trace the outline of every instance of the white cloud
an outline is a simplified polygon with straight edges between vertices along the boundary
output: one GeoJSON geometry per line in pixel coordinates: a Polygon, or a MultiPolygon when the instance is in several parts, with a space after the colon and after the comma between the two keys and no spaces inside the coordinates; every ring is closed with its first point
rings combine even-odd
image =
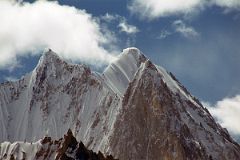
{"type": "Polygon", "coordinates": [[[181,20],[177,20],[173,22],[173,26],[175,30],[175,31],[181,34],[185,37],[187,38],[191,38],[199,36],[199,34],[193,27],[189,26],[188,26],[181,20]]]}
{"type": "Polygon", "coordinates": [[[169,16],[173,15],[186,14],[200,11],[206,7],[216,5],[214,6],[218,6],[229,9],[240,9],[240,1],[238,0],[131,0],[131,1],[128,7],[131,12],[141,17],[142,18],[153,19],[161,17],[169,16]]]}
{"type": "Polygon", "coordinates": [[[117,14],[112,14],[106,13],[105,15],[101,16],[100,15],[100,20],[102,20],[108,23],[114,22],[114,21],[118,23],[118,26],[121,32],[126,32],[124,33],[130,34],[132,35],[137,33],[138,31],[139,33],[139,29],[135,26],[130,24],[129,25],[126,18],[117,14]]]}
{"type": "Polygon", "coordinates": [[[202,3],[205,0],[132,0],[129,6],[129,10],[133,13],[138,15],[144,18],[154,19],[155,18],[167,16],[180,14],[192,12],[196,9],[200,8],[202,3]]]}
{"type": "Polygon", "coordinates": [[[220,101],[219,101],[214,105],[213,106],[207,103],[203,103],[203,105],[207,107],[210,112],[219,122],[223,127],[227,128],[230,132],[231,133],[235,135],[240,135],[240,95],[237,95],[237,96],[230,98],[226,98],[220,101]]]}
{"type": "Polygon", "coordinates": [[[20,4],[15,1],[0,0],[0,68],[5,68],[14,64],[17,64],[17,57],[22,57],[27,55],[25,54],[39,54],[39,51],[45,48],[50,48],[56,52],[62,57],[66,59],[70,59],[74,61],[83,61],[88,63],[100,65],[108,62],[114,59],[113,51],[109,51],[103,48],[104,45],[112,45],[115,38],[110,35],[106,29],[103,33],[97,20],[89,14],[82,10],[77,9],[73,7],[58,4],[57,2],[41,1],[37,1],[33,3],[28,3],[24,2],[20,4]]]}
{"type": "Polygon", "coordinates": [[[139,32],[139,30],[136,26],[128,24],[126,20],[122,20],[119,24],[118,26],[119,26],[121,31],[124,32],[128,34],[137,34],[135,33],[139,32]]]}
{"type": "Polygon", "coordinates": [[[215,5],[227,8],[238,9],[240,9],[240,0],[212,0],[211,3],[215,4],[215,5]]]}

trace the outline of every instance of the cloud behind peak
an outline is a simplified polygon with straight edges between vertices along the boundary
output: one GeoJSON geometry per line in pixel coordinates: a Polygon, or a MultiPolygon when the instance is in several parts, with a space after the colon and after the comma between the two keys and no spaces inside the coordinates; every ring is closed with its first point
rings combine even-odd
{"type": "Polygon", "coordinates": [[[62,57],[74,61],[80,61],[99,65],[107,63],[114,59],[113,51],[106,50],[103,46],[106,45],[113,45],[114,39],[108,32],[107,30],[101,32],[100,26],[96,19],[84,10],[77,9],[66,5],[61,5],[55,1],[54,2],[44,1],[38,1],[31,3],[24,2],[20,4],[12,1],[2,0],[0,3],[0,19],[1,23],[0,32],[0,70],[16,63],[18,57],[25,56],[30,53],[33,54],[39,54],[45,48],[51,48],[62,57]]]}
{"type": "Polygon", "coordinates": [[[203,103],[203,105],[207,107],[212,115],[213,115],[222,126],[226,128],[234,135],[240,135],[240,123],[239,125],[240,119],[240,95],[236,95],[235,97],[227,98],[225,98],[220,101],[219,101],[214,105],[213,106],[208,103],[203,103]]]}

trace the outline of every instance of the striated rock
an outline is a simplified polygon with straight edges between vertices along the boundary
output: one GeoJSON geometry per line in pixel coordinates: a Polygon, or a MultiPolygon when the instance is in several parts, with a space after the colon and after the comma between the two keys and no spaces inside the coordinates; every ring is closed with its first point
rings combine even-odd
{"type": "Polygon", "coordinates": [[[87,66],[71,64],[64,61],[53,52],[49,51],[42,56],[36,68],[17,82],[7,82],[0,85],[0,139],[1,145],[0,156],[13,158],[18,157],[25,159],[72,159],[77,156],[88,157],[94,159],[97,155],[100,159],[107,155],[124,160],[166,160],[170,159],[181,160],[203,159],[210,160],[238,160],[240,156],[240,146],[234,141],[226,130],[216,123],[206,108],[194,97],[186,89],[174,76],[163,68],[154,64],[148,59],[136,48],[128,48],[121,53],[116,61],[112,62],[101,74],[90,70],[87,66]],[[12,144],[4,141],[27,141],[32,143],[17,142],[12,144]],[[60,138],[68,131],[62,140],[60,138]],[[38,140],[46,135],[45,139],[38,140]],[[55,141],[51,139],[59,139],[55,141]]]}

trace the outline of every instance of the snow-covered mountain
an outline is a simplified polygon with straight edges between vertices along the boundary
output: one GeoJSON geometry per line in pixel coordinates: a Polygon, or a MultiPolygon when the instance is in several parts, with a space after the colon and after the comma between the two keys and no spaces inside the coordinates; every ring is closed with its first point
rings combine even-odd
{"type": "MultiPolygon", "coordinates": [[[[90,70],[87,66],[83,65],[70,64],[64,61],[51,51],[44,53],[35,69],[17,82],[7,82],[0,85],[0,142],[8,141],[12,142],[21,141],[33,142],[37,141],[46,135],[55,139],[62,137],[67,131],[70,128],[78,141],[82,141],[87,148],[96,152],[100,151],[107,155],[111,155],[122,160],[138,160],[177,159],[181,160],[192,159],[210,159],[223,160],[227,159],[236,160],[240,159],[240,146],[231,138],[226,130],[216,123],[206,108],[181,85],[174,76],[161,67],[154,64],[148,59],[136,48],[128,48],[123,51],[116,60],[109,65],[102,74],[90,70]]],[[[0,147],[0,153],[7,148],[5,147],[0,147]]]]}

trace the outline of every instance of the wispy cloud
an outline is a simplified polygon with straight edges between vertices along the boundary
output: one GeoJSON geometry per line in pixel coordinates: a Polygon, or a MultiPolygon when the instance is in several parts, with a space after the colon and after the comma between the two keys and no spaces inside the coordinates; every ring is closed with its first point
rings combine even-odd
{"type": "Polygon", "coordinates": [[[237,96],[230,98],[224,98],[223,100],[219,101],[214,105],[212,105],[208,103],[203,103],[203,105],[207,107],[210,112],[222,126],[228,129],[232,134],[236,135],[240,135],[240,123],[239,125],[240,119],[240,95],[237,95],[237,96]]]}
{"type": "Polygon", "coordinates": [[[160,35],[156,37],[158,38],[156,39],[164,39],[171,35],[172,33],[170,31],[166,30],[161,30],[160,35]]]}
{"type": "Polygon", "coordinates": [[[100,19],[105,21],[109,23],[110,22],[116,20],[117,20],[122,17],[116,14],[115,15],[107,13],[104,15],[100,16],[100,19]]]}
{"type": "Polygon", "coordinates": [[[240,9],[240,1],[238,0],[131,0],[128,6],[129,10],[134,14],[141,17],[141,18],[152,19],[168,16],[181,14],[185,15],[190,13],[199,12],[207,7],[216,6],[223,7],[221,8],[234,10],[236,9],[240,9]]]}
{"type": "Polygon", "coordinates": [[[182,35],[187,38],[193,38],[199,36],[199,34],[193,27],[189,26],[188,26],[181,20],[177,20],[173,22],[173,26],[176,32],[180,33],[182,35]]]}
{"type": "Polygon", "coordinates": [[[100,19],[108,23],[110,23],[114,21],[118,23],[118,25],[117,25],[120,30],[120,32],[123,32],[127,34],[132,35],[133,35],[140,31],[139,30],[137,26],[133,25],[128,23],[126,18],[117,14],[112,14],[106,13],[105,15],[101,16],[100,15],[100,19]]]}
{"type": "Polygon", "coordinates": [[[218,6],[230,9],[240,9],[240,1],[238,0],[212,0],[209,2],[218,6]]]}
{"type": "Polygon", "coordinates": [[[51,48],[61,56],[66,59],[70,59],[74,61],[83,61],[90,64],[99,65],[107,63],[114,59],[113,51],[106,49],[102,46],[106,45],[110,46],[113,45],[114,39],[113,35],[107,30],[102,31],[100,26],[96,18],[89,14],[84,10],[77,9],[77,8],[64,5],[60,5],[57,1],[52,2],[48,1],[37,1],[33,3],[23,2],[21,4],[16,1],[0,0],[0,25],[1,23],[0,32],[0,68],[5,68],[17,63],[17,57],[23,57],[30,53],[33,54],[40,54],[40,51],[46,48],[51,48]]]}
{"type": "Polygon", "coordinates": [[[136,26],[128,24],[126,20],[122,20],[119,24],[120,25],[118,25],[121,31],[126,33],[129,34],[137,34],[135,33],[139,32],[139,30],[136,26]]]}

